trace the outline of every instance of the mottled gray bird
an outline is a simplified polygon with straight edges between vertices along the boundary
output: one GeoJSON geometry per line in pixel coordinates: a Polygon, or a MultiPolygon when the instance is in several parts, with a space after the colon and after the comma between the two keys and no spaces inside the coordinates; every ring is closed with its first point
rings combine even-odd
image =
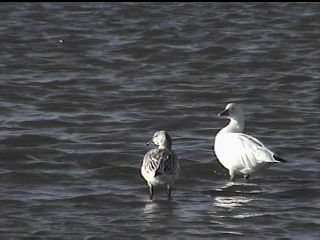
{"type": "Polygon", "coordinates": [[[147,152],[144,157],[141,169],[141,173],[144,178],[149,186],[150,194],[150,199],[154,198],[153,197],[154,189],[155,186],[162,185],[166,186],[167,190],[168,197],[171,198],[171,190],[174,183],[179,177],[180,173],[180,165],[177,156],[172,149],[172,140],[168,133],[164,131],[155,132],[151,141],[158,147],[147,152]]]}

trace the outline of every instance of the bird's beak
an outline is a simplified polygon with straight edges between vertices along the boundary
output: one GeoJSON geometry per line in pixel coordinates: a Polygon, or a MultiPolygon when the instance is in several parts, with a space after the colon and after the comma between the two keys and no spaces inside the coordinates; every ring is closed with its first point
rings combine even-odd
{"type": "Polygon", "coordinates": [[[147,146],[153,143],[153,139],[149,139],[146,143],[147,146]]]}
{"type": "Polygon", "coordinates": [[[220,117],[226,117],[230,114],[229,113],[228,109],[225,109],[225,110],[217,115],[220,117]]]}

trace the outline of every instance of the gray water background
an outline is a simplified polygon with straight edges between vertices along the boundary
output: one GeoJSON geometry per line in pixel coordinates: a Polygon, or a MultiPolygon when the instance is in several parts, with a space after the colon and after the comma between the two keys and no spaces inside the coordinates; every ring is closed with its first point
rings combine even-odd
{"type": "Polygon", "coordinates": [[[319,67],[320,63],[320,3],[0,3],[0,239],[7,239],[211,239],[215,238],[236,239],[319,239],[320,219],[319,167],[320,95],[319,67]],[[214,136],[228,122],[216,116],[230,101],[243,105],[247,119],[245,132],[256,137],[288,161],[256,174],[246,183],[240,180],[233,184],[229,183],[227,172],[218,162],[211,149],[214,136]],[[149,201],[147,185],[140,175],[140,168],[144,154],[151,148],[144,145],[155,130],[168,130],[173,139],[173,147],[181,162],[182,172],[173,192],[173,199],[168,201],[164,190],[157,189],[153,201],[149,201]]]}

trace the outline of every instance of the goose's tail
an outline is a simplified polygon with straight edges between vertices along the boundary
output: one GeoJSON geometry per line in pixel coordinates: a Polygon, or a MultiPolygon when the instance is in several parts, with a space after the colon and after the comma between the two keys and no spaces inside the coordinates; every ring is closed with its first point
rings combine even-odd
{"type": "Polygon", "coordinates": [[[275,154],[273,156],[274,159],[280,162],[286,162],[288,161],[284,159],[275,154]]]}

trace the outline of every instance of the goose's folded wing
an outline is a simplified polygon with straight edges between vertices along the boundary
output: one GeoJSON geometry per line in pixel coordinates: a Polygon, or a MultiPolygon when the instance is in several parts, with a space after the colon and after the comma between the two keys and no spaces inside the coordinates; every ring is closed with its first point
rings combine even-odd
{"type": "Polygon", "coordinates": [[[159,171],[163,171],[166,174],[174,174],[176,171],[176,163],[175,158],[176,160],[176,156],[175,154],[168,151],[164,151],[160,153],[161,157],[160,163],[158,169],[159,171]]]}
{"type": "Polygon", "coordinates": [[[262,163],[266,163],[279,162],[273,158],[274,153],[268,149],[257,139],[249,135],[244,134],[240,133],[229,133],[225,135],[224,141],[229,145],[229,148],[226,154],[227,154],[233,159],[240,165],[246,168],[254,168],[258,165],[262,163]]]}
{"type": "Polygon", "coordinates": [[[151,150],[145,154],[143,161],[143,166],[142,166],[146,172],[155,172],[158,168],[160,162],[158,158],[157,150],[155,149],[153,149],[151,150]]]}
{"type": "Polygon", "coordinates": [[[163,149],[153,149],[155,150],[150,150],[145,156],[143,161],[144,167],[147,172],[155,172],[155,173],[159,172],[163,172],[166,174],[171,174],[175,173],[176,169],[175,163],[176,155],[167,150],[163,149]]]}

